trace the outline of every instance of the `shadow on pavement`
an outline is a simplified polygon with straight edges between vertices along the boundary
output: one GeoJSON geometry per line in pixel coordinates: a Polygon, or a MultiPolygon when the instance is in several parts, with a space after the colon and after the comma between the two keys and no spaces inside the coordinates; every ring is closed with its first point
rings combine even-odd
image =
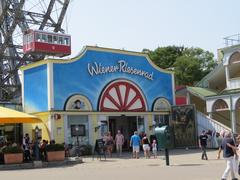
{"type": "Polygon", "coordinates": [[[178,165],[170,165],[173,166],[201,166],[205,164],[180,164],[178,165]]]}

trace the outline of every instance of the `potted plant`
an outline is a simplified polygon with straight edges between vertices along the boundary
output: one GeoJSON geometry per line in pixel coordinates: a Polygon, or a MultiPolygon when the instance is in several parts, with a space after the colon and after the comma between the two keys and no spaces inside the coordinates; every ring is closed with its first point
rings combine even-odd
{"type": "Polygon", "coordinates": [[[63,144],[51,144],[46,147],[47,155],[47,161],[63,161],[65,158],[65,149],[63,144]]]}
{"type": "Polygon", "coordinates": [[[8,146],[2,149],[2,153],[4,154],[4,163],[7,164],[18,164],[23,162],[23,151],[21,147],[17,146],[8,146]]]}

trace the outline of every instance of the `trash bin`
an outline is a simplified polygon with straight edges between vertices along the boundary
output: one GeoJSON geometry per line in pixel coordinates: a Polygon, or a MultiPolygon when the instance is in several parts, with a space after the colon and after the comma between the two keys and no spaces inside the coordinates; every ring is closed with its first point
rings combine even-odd
{"type": "Polygon", "coordinates": [[[173,132],[171,127],[166,125],[161,127],[156,127],[155,129],[155,133],[157,140],[158,148],[161,149],[169,149],[174,147],[173,138],[173,132]]]}

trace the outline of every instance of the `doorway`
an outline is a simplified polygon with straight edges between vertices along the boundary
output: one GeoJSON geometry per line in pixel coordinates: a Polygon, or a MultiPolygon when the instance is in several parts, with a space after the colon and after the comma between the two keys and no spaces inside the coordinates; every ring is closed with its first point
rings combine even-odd
{"type": "Polygon", "coordinates": [[[120,130],[124,137],[124,142],[123,149],[125,150],[129,150],[130,146],[130,139],[131,137],[134,133],[134,131],[144,131],[144,118],[142,118],[139,116],[127,116],[123,115],[121,116],[109,116],[109,130],[114,138],[118,130],[120,130]]]}

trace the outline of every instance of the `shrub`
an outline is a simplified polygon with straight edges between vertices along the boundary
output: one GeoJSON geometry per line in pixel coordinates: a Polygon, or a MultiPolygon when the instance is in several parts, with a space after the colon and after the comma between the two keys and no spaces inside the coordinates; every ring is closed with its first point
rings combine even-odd
{"type": "Polygon", "coordinates": [[[17,146],[11,147],[13,146],[9,146],[5,147],[2,151],[4,154],[10,154],[19,153],[23,153],[23,149],[22,151],[21,147],[17,146]]]}
{"type": "Polygon", "coordinates": [[[53,151],[64,151],[65,149],[63,144],[51,144],[46,146],[46,151],[50,151],[48,152],[53,151]]]}

